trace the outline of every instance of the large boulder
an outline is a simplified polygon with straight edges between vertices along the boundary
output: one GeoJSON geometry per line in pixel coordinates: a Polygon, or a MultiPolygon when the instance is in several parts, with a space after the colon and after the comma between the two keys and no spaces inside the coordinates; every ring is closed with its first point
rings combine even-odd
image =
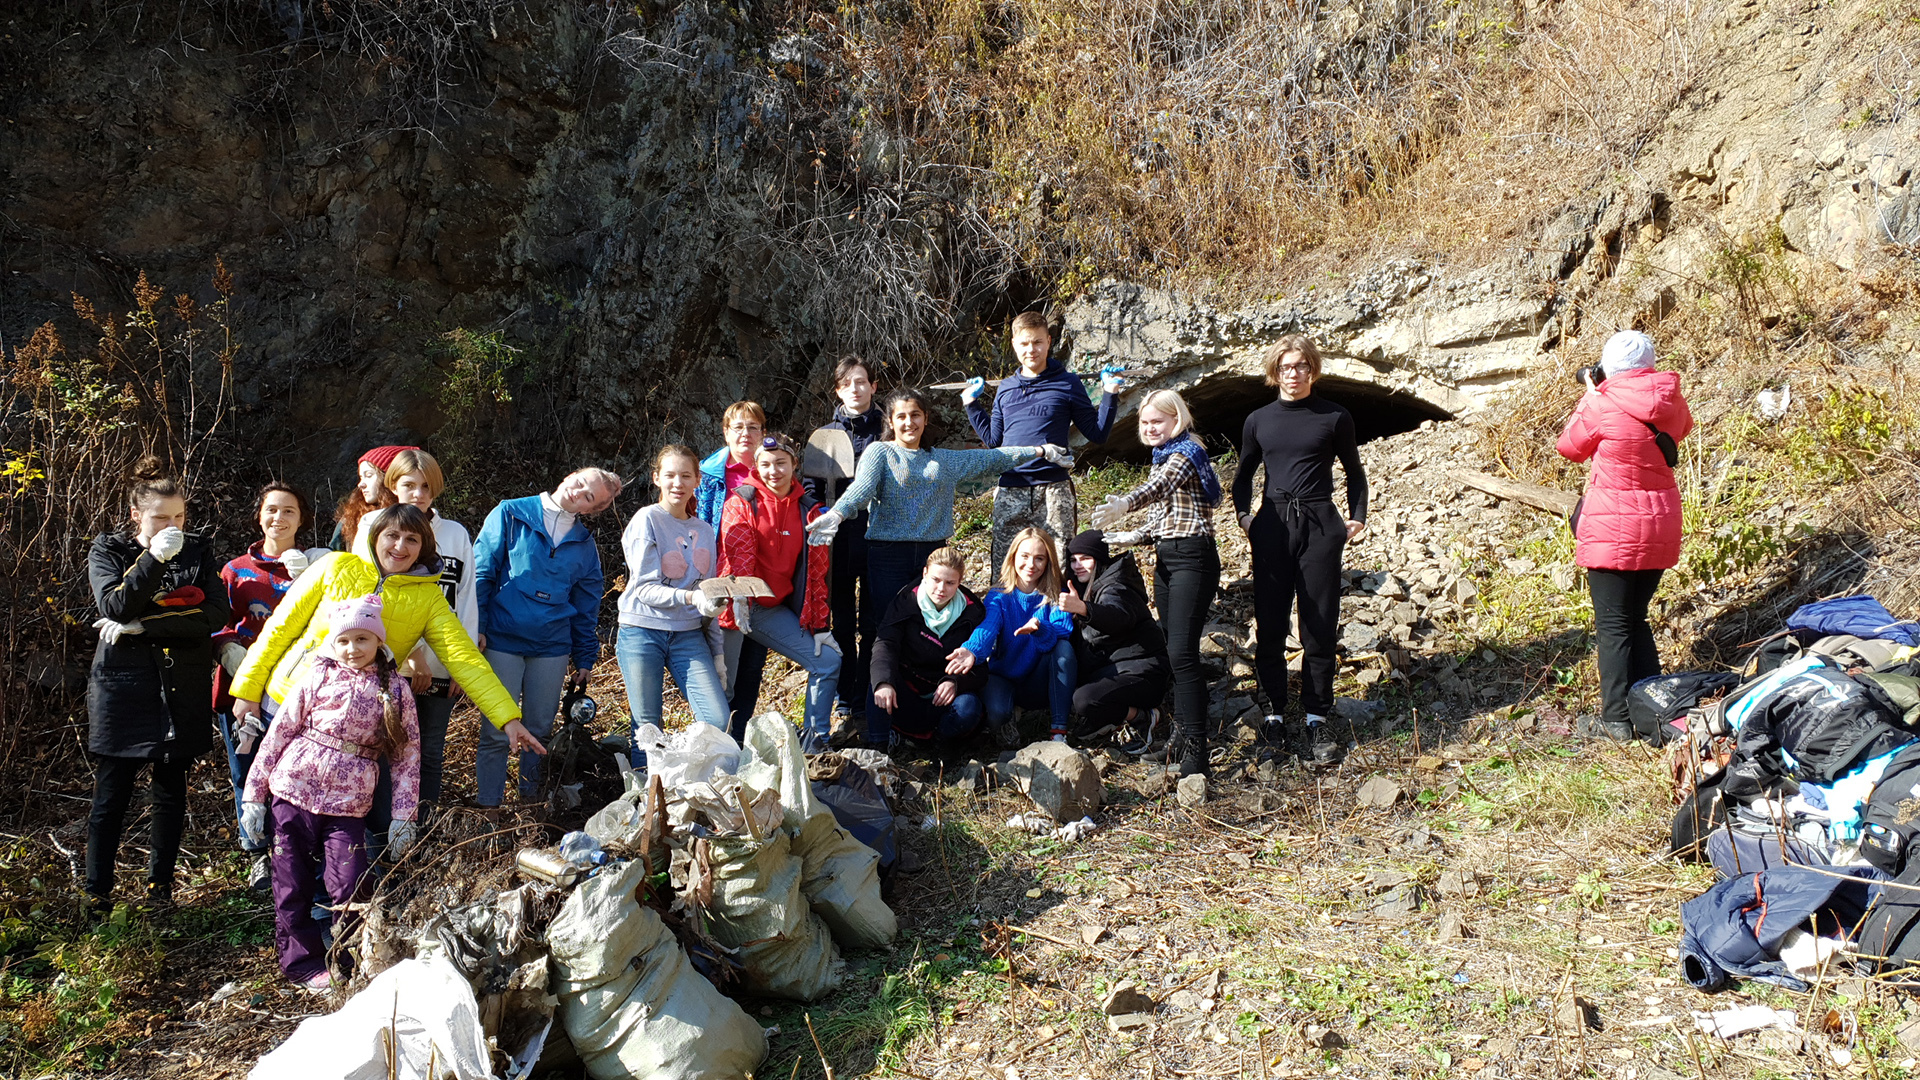
{"type": "Polygon", "coordinates": [[[1102,783],[1097,769],[1086,755],[1062,742],[1040,741],[1023,748],[1003,767],[1008,782],[1023,792],[1042,810],[1058,821],[1074,821],[1101,808],[1104,800],[1102,783]]]}

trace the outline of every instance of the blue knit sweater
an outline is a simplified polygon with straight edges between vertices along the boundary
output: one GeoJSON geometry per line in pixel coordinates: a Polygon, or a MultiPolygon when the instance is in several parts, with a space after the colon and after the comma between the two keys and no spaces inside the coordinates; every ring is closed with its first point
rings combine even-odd
{"type": "Polygon", "coordinates": [[[832,509],[847,519],[867,508],[870,516],[866,534],[869,541],[896,542],[931,542],[945,540],[953,534],[956,487],[979,477],[1000,473],[1040,456],[1039,448],[1025,447],[991,450],[908,450],[891,441],[876,441],[861,455],[853,482],[832,509]]]}
{"type": "Polygon", "coordinates": [[[1072,616],[1056,606],[1042,603],[1047,599],[1041,592],[994,589],[985,598],[986,615],[980,627],[969,637],[964,646],[980,661],[991,661],[989,673],[1008,679],[1021,679],[1050,654],[1058,641],[1071,635],[1073,628],[1072,616]],[[1040,627],[1030,635],[1018,635],[1014,632],[1037,615],[1040,627]]]}

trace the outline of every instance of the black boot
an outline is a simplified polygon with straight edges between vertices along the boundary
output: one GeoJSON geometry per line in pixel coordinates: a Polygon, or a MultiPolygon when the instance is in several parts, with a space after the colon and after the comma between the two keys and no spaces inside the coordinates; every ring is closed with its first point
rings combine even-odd
{"type": "Polygon", "coordinates": [[[1184,732],[1181,742],[1178,772],[1181,777],[1198,774],[1205,775],[1210,772],[1209,751],[1205,732],[1184,732]]]}

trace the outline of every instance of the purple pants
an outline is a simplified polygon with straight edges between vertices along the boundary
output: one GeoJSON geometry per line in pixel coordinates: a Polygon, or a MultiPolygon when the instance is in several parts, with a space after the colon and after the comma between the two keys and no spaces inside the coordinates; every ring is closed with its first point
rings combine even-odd
{"type": "MultiPolygon", "coordinates": [[[[270,808],[273,823],[272,874],[275,915],[275,941],[282,970],[293,981],[303,981],[328,968],[320,927],[311,914],[317,869],[322,875],[327,894],[338,904],[361,900],[360,884],[368,869],[365,819],[315,814],[275,797],[270,808]]],[[[346,941],[356,925],[357,914],[342,910],[332,919],[335,941],[346,941]]]]}

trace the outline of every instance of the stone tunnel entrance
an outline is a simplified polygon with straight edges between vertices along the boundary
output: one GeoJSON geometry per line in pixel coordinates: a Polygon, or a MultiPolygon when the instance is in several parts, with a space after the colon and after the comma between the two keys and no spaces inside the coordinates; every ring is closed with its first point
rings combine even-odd
{"type": "MultiPolygon", "coordinates": [[[[1446,421],[1454,418],[1446,411],[1413,395],[1329,374],[1316,381],[1313,392],[1347,408],[1353,416],[1360,443],[1413,430],[1426,420],[1446,421]]],[[[1194,414],[1195,427],[1210,452],[1237,451],[1245,419],[1255,410],[1275,400],[1276,392],[1257,377],[1215,377],[1181,391],[1194,414]]],[[[1148,452],[1137,440],[1134,411],[1130,407],[1117,421],[1104,448],[1081,447],[1079,451],[1092,460],[1107,458],[1144,462],[1148,452]]]]}

